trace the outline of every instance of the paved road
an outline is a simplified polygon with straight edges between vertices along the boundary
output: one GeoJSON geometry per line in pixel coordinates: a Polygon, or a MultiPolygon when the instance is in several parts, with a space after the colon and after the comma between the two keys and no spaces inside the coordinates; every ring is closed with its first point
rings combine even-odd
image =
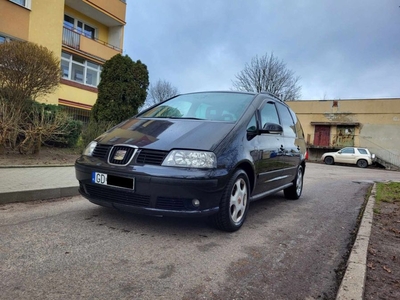
{"type": "Polygon", "coordinates": [[[195,220],[136,216],[96,206],[81,197],[68,198],[60,201],[11,204],[0,206],[0,299],[80,299],[84,298],[101,299],[313,299],[317,298],[334,299],[337,290],[336,275],[335,271],[343,261],[365,194],[372,180],[400,180],[400,173],[374,169],[308,164],[303,197],[297,201],[287,201],[280,193],[252,204],[244,227],[238,232],[231,234],[218,231],[206,225],[202,219],[195,220]]]}

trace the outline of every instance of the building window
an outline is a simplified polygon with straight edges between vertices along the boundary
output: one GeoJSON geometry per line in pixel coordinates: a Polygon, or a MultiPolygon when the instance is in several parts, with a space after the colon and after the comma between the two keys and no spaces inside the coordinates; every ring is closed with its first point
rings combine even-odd
{"type": "Polygon", "coordinates": [[[81,34],[89,38],[94,39],[95,37],[95,29],[92,27],[80,21],[78,21],[77,24],[77,31],[81,34]]]}
{"type": "Polygon", "coordinates": [[[64,27],[69,28],[67,29],[73,30],[80,34],[85,36],[91,39],[95,39],[96,37],[96,29],[93,27],[81,21],[67,15],[64,15],[64,27]]]}
{"type": "Polygon", "coordinates": [[[83,84],[90,86],[97,87],[100,79],[101,65],[95,63],[84,59],[84,58],[64,52],[62,52],[61,62],[62,76],[63,78],[83,84]]]}
{"type": "Polygon", "coordinates": [[[74,24],[75,22],[74,18],[71,17],[67,15],[64,15],[64,24],[63,22],[64,27],[65,27],[72,30],[74,29],[74,24]]]}
{"type": "Polygon", "coordinates": [[[9,0],[9,1],[17,4],[26,8],[30,9],[31,7],[31,0],[9,0]]]}

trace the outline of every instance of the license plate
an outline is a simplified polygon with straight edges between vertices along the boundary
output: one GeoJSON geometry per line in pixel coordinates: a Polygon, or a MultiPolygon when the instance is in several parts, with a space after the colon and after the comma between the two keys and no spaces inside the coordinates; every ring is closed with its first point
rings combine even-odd
{"type": "Polygon", "coordinates": [[[101,184],[103,185],[107,185],[107,174],[95,172],[92,172],[92,183],[101,184]]]}
{"type": "Polygon", "coordinates": [[[106,185],[115,187],[126,188],[132,190],[136,189],[135,188],[135,178],[129,178],[112,175],[108,175],[104,173],[94,172],[92,172],[92,183],[103,185],[106,185]]]}

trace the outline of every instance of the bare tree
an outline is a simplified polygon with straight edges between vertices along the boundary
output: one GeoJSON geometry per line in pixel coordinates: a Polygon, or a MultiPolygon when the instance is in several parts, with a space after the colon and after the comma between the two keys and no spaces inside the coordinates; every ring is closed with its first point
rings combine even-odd
{"type": "Polygon", "coordinates": [[[148,106],[149,105],[153,105],[172,97],[178,94],[178,92],[177,88],[172,86],[172,84],[164,80],[158,80],[155,85],[150,85],[149,92],[148,106]]]}
{"type": "Polygon", "coordinates": [[[287,69],[286,64],[271,53],[269,56],[267,52],[266,54],[260,57],[257,56],[253,57],[250,64],[246,63],[244,70],[236,75],[236,79],[233,83],[235,89],[240,91],[257,92],[267,91],[279,96],[283,101],[292,100],[300,99],[301,94],[300,91],[302,87],[298,85],[299,77],[295,76],[293,71],[287,69]]]}

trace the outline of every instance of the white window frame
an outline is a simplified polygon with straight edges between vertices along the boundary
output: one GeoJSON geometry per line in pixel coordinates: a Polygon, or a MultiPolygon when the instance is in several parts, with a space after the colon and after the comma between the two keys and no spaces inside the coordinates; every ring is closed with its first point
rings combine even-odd
{"type": "Polygon", "coordinates": [[[20,6],[24,7],[28,9],[31,9],[31,0],[9,0],[9,1],[14,3],[20,6]]]}
{"type": "MultiPolygon", "coordinates": [[[[85,25],[89,26],[94,29],[94,34],[93,39],[97,39],[98,32],[98,28],[92,25],[73,16],[69,14],[64,14],[64,16],[67,16],[73,19],[74,21],[73,26],[73,30],[82,35],[88,38],[91,38],[85,35],[85,33],[84,29],[85,25]],[[78,22],[81,22],[83,27],[83,30],[78,29],[78,22]]],[[[64,23],[64,18],[63,21],[64,23]]]]}
{"type": "Polygon", "coordinates": [[[89,61],[83,58],[82,58],[85,62],[81,63],[75,60],[73,60],[73,55],[69,53],[65,52],[61,53],[69,56],[69,58],[61,57],[61,62],[64,62],[68,63],[68,76],[64,76],[64,74],[62,74],[62,78],[75,82],[88,86],[93,87],[97,87],[100,81],[101,67],[101,65],[96,63],[92,61],[89,61]],[[74,80],[72,77],[72,69],[73,65],[79,66],[83,67],[83,82],[82,82],[78,80],[74,80]],[[96,72],[97,76],[96,81],[97,85],[88,84],[86,83],[87,77],[87,72],[88,70],[96,72]],[[93,64],[97,65],[97,69],[91,66],[89,66],[88,62],[92,64],[93,64]]]}

